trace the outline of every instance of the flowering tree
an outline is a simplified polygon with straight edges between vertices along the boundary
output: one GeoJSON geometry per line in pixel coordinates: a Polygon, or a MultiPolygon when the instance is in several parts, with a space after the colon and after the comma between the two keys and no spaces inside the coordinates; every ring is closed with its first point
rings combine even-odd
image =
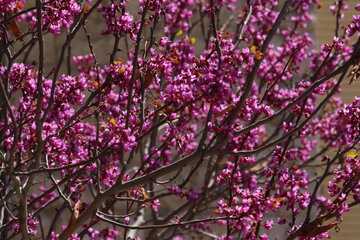
{"type": "Polygon", "coordinates": [[[337,0],[331,8],[336,26],[333,42],[316,49],[307,27],[312,19],[311,8],[322,7],[318,0],[141,0],[137,1],[121,0],[104,1],[61,0],[2,0],[0,4],[1,37],[0,100],[0,239],[224,239],[274,239],[275,232],[284,231],[283,239],[318,239],[328,237],[330,229],[338,229],[342,214],[360,202],[360,163],[356,150],[360,137],[360,98],[355,98],[351,104],[343,104],[337,95],[343,82],[353,82],[359,77],[360,15],[353,16],[353,21],[342,28],[340,24],[347,1],[337,0]],[[105,22],[99,32],[113,47],[109,62],[98,62],[100,53],[94,50],[88,22],[99,14],[105,22]],[[61,35],[63,44],[58,57],[45,54],[47,35],[61,35]],[[88,55],[72,56],[71,44],[82,31],[86,33],[88,55]],[[56,66],[46,66],[45,59],[54,57],[58,59],[56,66]],[[328,195],[322,196],[321,187],[327,188],[328,195]],[[135,3],[139,6],[134,10],[128,6],[135,3]]]}

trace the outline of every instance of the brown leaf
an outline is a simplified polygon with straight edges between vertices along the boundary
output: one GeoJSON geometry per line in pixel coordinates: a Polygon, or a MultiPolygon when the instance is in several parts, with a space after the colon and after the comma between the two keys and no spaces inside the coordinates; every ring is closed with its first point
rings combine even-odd
{"type": "Polygon", "coordinates": [[[305,237],[309,238],[314,237],[323,233],[324,233],[334,227],[337,226],[338,223],[336,222],[329,224],[325,226],[320,226],[312,225],[307,227],[303,229],[299,235],[299,237],[305,237]]]}
{"type": "Polygon", "coordinates": [[[90,12],[91,7],[89,6],[85,6],[83,9],[83,13],[86,14],[89,10],[90,12]]]}
{"type": "Polygon", "coordinates": [[[251,53],[253,53],[256,59],[259,60],[263,58],[264,56],[264,54],[258,50],[257,51],[257,47],[254,45],[253,44],[250,48],[251,53]]]}
{"type": "Polygon", "coordinates": [[[234,109],[235,106],[232,104],[230,105],[221,111],[215,114],[214,116],[217,117],[221,116],[229,112],[234,109]]]}
{"type": "Polygon", "coordinates": [[[152,82],[152,81],[155,76],[155,74],[150,70],[148,70],[145,75],[144,84],[144,88],[148,88],[152,82]]]}
{"type": "Polygon", "coordinates": [[[73,209],[73,211],[68,225],[67,230],[68,231],[71,233],[75,230],[75,224],[80,214],[80,212],[81,200],[79,199],[77,203],[75,205],[73,209]]]}
{"type": "Polygon", "coordinates": [[[15,20],[13,19],[11,19],[10,22],[9,27],[13,35],[17,38],[19,38],[21,35],[21,33],[15,20]]]}
{"type": "Polygon", "coordinates": [[[176,56],[173,56],[172,60],[175,64],[179,64],[179,57],[175,55],[176,56]]]}
{"type": "Polygon", "coordinates": [[[355,62],[354,65],[351,70],[348,76],[349,77],[351,77],[349,84],[350,85],[360,78],[360,57],[356,60],[356,64],[355,62]]]}
{"type": "Polygon", "coordinates": [[[205,66],[209,66],[209,64],[207,60],[202,60],[199,62],[199,66],[201,67],[205,66]]]}
{"type": "Polygon", "coordinates": [[[135,79],[139,79],[141,76],[141,72],[138,70],[136,70],[135,73],[135,79]]]}
{"type": "MultiPolygon", "coordinates": [[[[15,18],[13,18],[9,21],[8,28],[8,29],[15,37],[20,39],[21,40],[22,40],[21,35],[21,33],[17,24],[15,20],[15,18]]],[[[9,11],[10,18],[13,14],[13,12],[11,11],[9,11]]]]}
{"type": "Polygon", "coordinates": [[[351,76],[351,78],[349,84],[350,85],[360,78],[360,65],[355,65],[352,69],[350,73],[349,72],[349,76],[351,76]]]}
{"type": "Polygon", "coordinates": [[[255,58],[258,60],[262,59],[264,56],[264,54],[257,50],[255,54],[255,58]]]}

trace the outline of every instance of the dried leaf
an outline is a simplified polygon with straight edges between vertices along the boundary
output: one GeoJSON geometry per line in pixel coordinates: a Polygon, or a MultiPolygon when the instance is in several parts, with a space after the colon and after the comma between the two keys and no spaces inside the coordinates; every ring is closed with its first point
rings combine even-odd
{"type": "Polygon", "coordinates": [[[308,227],[303,229],[299,235],[299,237],[305,237],[309,238],[314,237],[323,233],[324,233],[334,227],[339,223],[335,222],[325,226],[320,226],[312,225],[308,227]]]}
{"type": "Polygon", "coordinates": [[[23,9],[24,8],[24,4],[21,2],[19,0],[16,4],[19,9],[23,9]]]}
{"type": "Polygon", "coordinates": [[[150,199],[150,198],[146,193],[143,195],[144,199],[150,199]]]}
{"type": "Polygon", "coordinates": [[[161,108],[164,104],[163,104],[158,100],[157,99],[153,100],[150,104],[151,105],[156,105],[157,108],[161,108]]]}
{"type": "Polygon", "coordinates": [[[70,232],[70,233],[74,232],[75,228],[75,224],[80,214],[80,212],[81,200],[79,199],[75,205],[73,209],[73,210],[68,226],[66,231],[70,232]]]}
{"type": "Polygon", "coordinates": [[[352,69],[348,76],[348,77],[352,76],[351,77],[349,84],[350,85],[360,78],[360,65],[354,65],[352,69]]]}
{"type": "Polygon", "coordinates": [[[144,83],[144,87],[147,88],[149,87],[152,82],[153,78],[154,80],[155,74],[150,70],[148,70],[145,75],[144,83]]]}
{"type": "Polygon", "coordinates": [[[356,59],[356,61],[349,74],[348,77],[351,77],[349,84],[350,85],[360,78],[360,57],[356,59]]]}
{"type": "Polygon", "coordinates": [[[148,196],[144,188],[142,186],[139,190],[138,188],[139,195],[140,193],[142,195],[144,199],[150,199],[150,196],[148,196]]]}
{"type": "Polygon", "coordinates": [[[259,60],[263,58],[264,54],[259,51],[255,45],[252,45],[250,48],[251,53],[253,53],[256,59],[259,60]]]}
{"type": "Polygon", "coordinates": [[[299,169],[299,166],[297,165],[293,165],[292,168],[293,171],[295,171],[299,169]]]}
{"type": "Polygon", "coordinates": [[[201,60],[199,64],[200,67],[207,66],[209,66],[209,64],[207,60],[201,60]]]}
{"type": "Polygon", "coordinates": [[[141,76],[141,72],[138,70],[136,70],[135,75],[135,79],[139,79],[141,76]]]}
{"type": "Polygon", "coordinates": [[[9,29],[11,32],[15,37],[20,39],[21,40],[22,40],[21,35],[21,33],[17,24],[15,20],[16,19],[11,19],[9,22],[9,29]]]}
{"type": "Polygon", "coordinates": [[[89,6],[85,6],[83,9],[83,13],[85,14],[90,11],[91,7],[89,6]]]}
{"type": "MultiPolygon", "coordinates": [[[[13,18],[9,21],[8,28],[16,38],[18,38],[22,41],[21,33],[17,24],[15,18],[13,18]]],[[[24,5],[22,2],[18,1],[17,3],[17,7],[20,9],[23,9],[24,5]]],[[[11,9],[8,13],[10,17],[14,15],[14,13],[11,9]]]]}
{"type": "Polygon", "coordinates": [[[234,109],[235,106],[233,104],[231,105],[230,105],[221,111],[215,114],[215,117],[218,117],[223,115],[229,112],[233,109],[234,109]]]}
{"type": "Polygon", "coordinates": [[[272,205],[274,208],[277,207],[278,203],[280,203],[286,200],[286,198],[278,197],[280,198],[275,198],[272,203],[272,205]]]}
{"type": "Polygon", "coordinates": [[[99,83],[97,82],[92,82],[92,84],[95,88],[99,88],[99,83]]]}
{"type": "Polygon", "coordinates": [[[178,56],[173,56],[173,58],[172,59],[175,64],[178,64],[179,63],[179,59],[178,56]]]}
{"type": "Polygon", "coordinates": [[[258,60],[262,59],[263,55],[260,51],[256,51],[255,56],[256,59],[258,60]]]}

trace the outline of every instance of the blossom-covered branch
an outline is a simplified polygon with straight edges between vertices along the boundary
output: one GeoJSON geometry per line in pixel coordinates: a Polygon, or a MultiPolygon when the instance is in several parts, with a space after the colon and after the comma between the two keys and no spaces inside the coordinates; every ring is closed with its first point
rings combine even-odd
{"type": "MultiPolygon", "coordinates": [[[[360,203],[360,162],[358,154],[360,135],[360,98],[356,96],[350,104],[344,104],[340,98],[341,86],[348,81],[353,85],[359,77],[360,47],[360,15],[355,15],[349,24],[341,21],[348,8],[346,0],[336,0],[329,10],[334,16],[334,37],[332,42],[323,43],[318,50],[309,32],[313,18],[311,9],[322,6],[318,0],[141,0],[137,1],[121,0],[55,0],[43,1],[8,0],[0,2],[0,239],[198,239],[205,237],[222,240],[239,239],[299,239],[313,240],[329,237],[331,229],[338,229],[343,213],[360,203]],[[61,43],[59,50],[49,55],[51,38],[61,43]],[[327,195],[322,197],[320,189],[327,189],[327,195]]],[[[360,11],[359,3],[354,10],[360,11]]]]}

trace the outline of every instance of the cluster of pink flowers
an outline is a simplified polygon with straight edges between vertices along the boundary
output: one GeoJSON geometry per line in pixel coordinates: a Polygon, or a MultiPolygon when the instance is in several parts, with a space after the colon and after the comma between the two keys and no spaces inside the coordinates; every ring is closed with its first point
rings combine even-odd
{"type": "MultiPolygon", "coordinates": [[[[70,28],[74,22],[74,19],[78,17],[81,12],[81,6],[74,0],[67,0],[63,1],[58,0],[52,1],[48,4],[44,6],[41,23],[48,31],[54,34],[59,35],[61,34],[62,29],[70,29],[70,28]]],[[[37,16],[37,11],[32,11],[26,15],[25,19],[29,24],[29,29],[35,29],[38,21],[37,16]]]]}
{"type": "Polygon", "coordinates": [[[107,6],[102,6],[98,9],[102,12],[104,12],[104,16],[106,25],[106,29],[101,33],[105,35],[112,34],[118,35],[122,33],[127,33],[131,31],[134,27],[133,25],[134,21],[134,17],[128,12],[123,12],[123,10],[126,6],[126,2],[122,1],[120,3],[116,4],[117,3],[112,3],[107,6]]]}
{"type": "MultiPolygon", "coordinates": [[[[320,49],[314,49],[314,42],[307,30],[313,18],[310,9],[320,3],[316,0],[288,0],[287,10],[281,11],[283,1],[271,0],[238,1],[234,0],[139,0],[137,11],[130,10],[130,0],[96,1],[55,0],[43,3],[40,20],[36,8],[18,15],[15,22],[26,23],[33,38],[11,39],[11,31],[5,35],[12,41],[24,41],[23,47],[34,45],[38,39],[38,24],[41,20],[43,34],[51,33],[59,35],[66,31],[74,34],[96,13],[105,20],[99,33],[103,38],[116,39],[109,62],[98,62],[98,53],[89,41],[88,55],[72,56],[69,49],[67,63],[74,73],[62,73],[62,62],[73,36],[65,43],[57,67],[41,68],[44,55],[29,64],[15,58],[0,67],[1,91],[5,93],[0,106],[0,181],[1,209],[8,212],[0,227],[6,237],[36,237],[46,233],[50,239],[82,239],[85,235],[92,239],[146,239],[154,236],[174,240],[195,238],[205,233],[217,239],[270,239],[276,229],[283,227],[286,231],[284,238],[313,240],[328,236],[328,232],[335,224],[322,231],[324,221],[332,218],[339,221],[342,214],[360,201],[360,163],[356,150],[360,137],[360,98],[356,97],[351,104],[343,104],[340,98],[335,96],[340,90],[340,80],[335,78],[334,70],[341,74],[351,68],[352,75],[357,76],[359,43],[353,44],[352,36],[358,36],[360,31],[360,15],[354,15],[351,23],[320,49]],[[51,216],[52,203],[62,200],[63,206],[57,211],[70,211],[71,219],[57,224],[58,214],[51,216]],[[50,213],[52,223],[61,227],[51,227],[44,233],[41,219],[50,213]],[[320,196],[319,187],[322,182],[328,187],[329,197],[320,196]],[[120,59],[118,48],[124,41],[128,50],[120,59]],[[284,17],[287,25],[276,30],[278,19],[284,17]],[[324,155],[329,148],[338,153],[332,158],[324,155]],[[325,172],[312,168],[312,164],[325,166],[325,172]],[[278,218],[279,211],[285,211],[289,215],[278,218]],[[321,141],[329,146],[321,148],[317,141],[321,141]],[[319,227],[309,231],[309,223],[319,227]],[[197,27],[200,34],[193,33],[197,27]]],[[[0,3],[0,20],[5,21],[11,15],[27,8],[25,1],[8,0],[0,3]]],[[[335,15],[348,9],[337,1],[330,9],[335,15]]],[[[9,52],[6,57],[18,56],[9,52]]]]}
{"type": "Polygon", "coordinates": [[[20,11],[23,7],[26,2],[25,0],[4,0],[0,2],[0,11],[2,14],[1,18],[0,19],[3,20],[4,18],[4,14],[7,15],[12,15],[20,11]]]}

